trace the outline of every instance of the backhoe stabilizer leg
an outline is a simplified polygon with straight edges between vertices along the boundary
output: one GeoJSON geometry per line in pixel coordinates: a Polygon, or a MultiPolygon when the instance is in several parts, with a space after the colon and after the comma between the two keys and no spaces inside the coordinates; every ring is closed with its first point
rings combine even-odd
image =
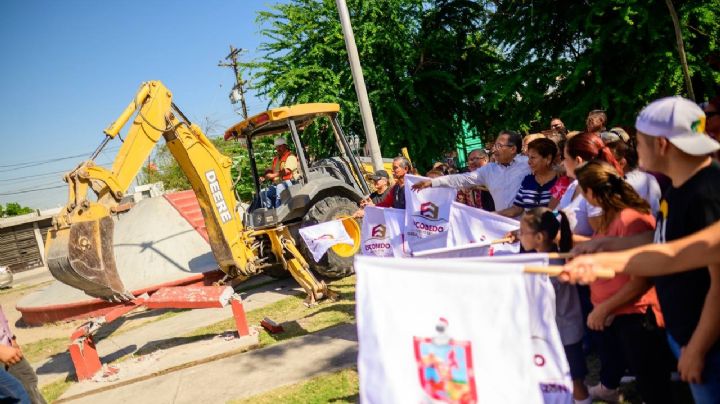
{"type": "Polygon", "coordinates": [[[325,282],[317,279],[312,273],[308,267],[301,254],[292,242],[283,242],[284,248],[288,250],[294,258],[287,260],[287,267],[293,277],[307,293],[307,297],[304,303],[309,307],[315,305],[320,300],[324,298],[331,300],[336,300],[337,293],[330,291],[325,282]]]}
{"type": "Polygon", "coordinates": [[[304,268],[296,259],[291,259],[287,261],[288,269],[293,277],[305,291],[307,295],[304,304],[309,307],[316,305],[318,301],[325,297],[327,291],[327,287],[324,283],[319,281],[311,274],[309,270],[304,268]]]}

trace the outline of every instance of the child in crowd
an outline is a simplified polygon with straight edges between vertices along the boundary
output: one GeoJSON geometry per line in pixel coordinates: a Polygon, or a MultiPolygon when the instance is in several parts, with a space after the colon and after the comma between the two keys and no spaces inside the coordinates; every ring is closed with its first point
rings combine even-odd
{"type": "MultiPolygon", "coordinates": [[[[570,369],[571,376],[573,380],[573,396],[576,403],[590,403],[591,401],[584,379],[588,372],[582,345],[582,340],[584,331],[583,322],[583,317],[576,287],[558,281],[553,276],[551,280],[556,294],[556,321],[570,369]]],[[[567,217],[564,213],[559,212],[559,221],[550,209],[542,207],[538,207],[525,212],[521,218],[519,238],[524,250],[530,252],[568,252],[572,247],[572,235],[567,217]],[[559,246],[555,240],[560,232],[559,246]]]]}
{"type": "MultiPolygon", "coordinates": [[[[601,363],[600,384],[590,389],[591,396],[608,401],[617,401],[619,395],[618,388],[626,363],[637,378],[638,390],[646,404],[671,402],[670,373],[667,361],[669,349],[664,339],[662,330],[657,326],[663,322],[655,291],[647,278],[619,274],[612,279],[598,280],[590,284],[591,298],[593,309],[587,320],[588,327],[601,333],[600,359],[601,363]]],[[[594,237],[617,236],[623,237],[654,230],[655,220],[650,211],[650,207],[611,165],[598,161],[592,161],[575,168],[574,172],[585,198],[592,205],[603,209],[594,237]]]]}

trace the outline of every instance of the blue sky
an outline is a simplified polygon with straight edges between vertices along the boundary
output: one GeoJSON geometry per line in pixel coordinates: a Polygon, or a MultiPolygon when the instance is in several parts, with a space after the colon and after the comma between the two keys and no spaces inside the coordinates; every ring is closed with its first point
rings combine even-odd
{"type": "MultiPolygon", "coordinates": [[[[174,94],[174,101],[190,119],[200,124],[205,118],[217,122],[220,128],[208,135],[218,135],[227,126],[240,120],[227,98],[234,81],[231,69],[217,67],[218,62],[228,54],[230,45],[249,50],[242,55],[245,60],[253,58],[261,39],[255,13],[278,0],[244,0],[162,1],[158,0],[96,1],[0,0],[0,181],[0,205],[15,201],[34,208],[46,208],[65,205],[67,188],[8,195],[15,192],[63,185],[60,172],[73,168],[83,157],[70,158],[53,162],[47,160],[79,155],[88,156],[103,139],[103,129],[116,118],[134,95],[141,82],[160,79],[174,94]]],[[[116,138],[97,161],[106,166],[111,162],[120,143],[116,138]]],[[[248,101],[251,114],[264,110],[268,103],[251,95],[248,101]]]]}

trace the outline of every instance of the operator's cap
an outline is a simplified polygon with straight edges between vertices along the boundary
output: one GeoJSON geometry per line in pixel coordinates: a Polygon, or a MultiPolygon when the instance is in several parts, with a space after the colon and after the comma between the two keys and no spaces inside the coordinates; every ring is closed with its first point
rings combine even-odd
{"type": "Polygon", "coordinates": [[[287,145],[286,139],[282,136],[275,138],[274,142],[274,146],[276,147],[282,145],[287,145]]]}
{"type": "Polygon", "coordinates": [[[386,170],[377,170],[370,178],[374,181],[381,180],[379,179],[384,179],[388,180],[389,178],[389,176],[386,170]]]}
{"type": "Polygon", "coordinates": [[[720,149],[720,144],[705,133],[706,115],[698,105],[687,99],[677,96],[658,99],[647,106],[639,113],[635,125],[638,131],[649,136],[658,137],[664,137],[675,146],[687,154],[700,156],[712,153],[720,149]]]}

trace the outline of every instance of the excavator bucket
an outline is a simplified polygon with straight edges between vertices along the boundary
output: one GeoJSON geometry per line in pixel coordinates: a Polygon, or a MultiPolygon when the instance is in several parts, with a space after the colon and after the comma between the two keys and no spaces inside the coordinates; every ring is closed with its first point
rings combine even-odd
{"type": "Polygon", "coordinates": [[[49,246],[47,254],[48,267],[54,277],[63,283],[84,291],[88,295],[110,301],[119,302],[130,300],[134,297],[126,290],[118,274],[113,249],[113,243],[114,223],[111,217],[103,217],[97,220],[75,222],[70,227],[57,230],[51,230],[48,237],[49,246]]]}

